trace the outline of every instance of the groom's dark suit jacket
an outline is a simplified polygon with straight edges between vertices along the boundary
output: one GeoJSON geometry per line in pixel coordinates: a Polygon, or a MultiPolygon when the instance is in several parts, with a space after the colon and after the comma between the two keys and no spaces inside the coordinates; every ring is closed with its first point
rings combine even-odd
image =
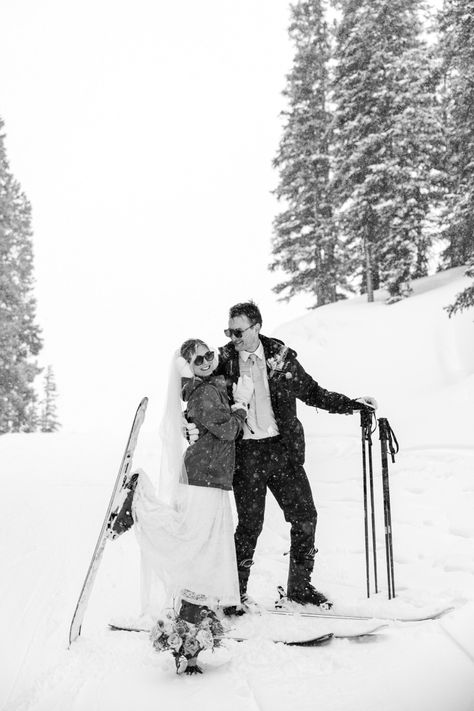
{"type": "MultiPolygon", "coordinates": [[[[361,404],[342,394],[325,390],[306,372],[298,361],[296,352],[277,339],[260,336],[265,355],[272,407],[282,440],[294,465],[303,465],[305,458],[305,443],[303,427],[297,417],[296,398],[310,406],[323,409],[333,413],[346,414],[362,408],[361,404]]],[[[232,385],[237,382],[240,374],[239,365],[239,355],[231,341],[219,350],[219,365],[215,373],[222,375],[226,378],[229,397],[232,402],[232,385]]]]}

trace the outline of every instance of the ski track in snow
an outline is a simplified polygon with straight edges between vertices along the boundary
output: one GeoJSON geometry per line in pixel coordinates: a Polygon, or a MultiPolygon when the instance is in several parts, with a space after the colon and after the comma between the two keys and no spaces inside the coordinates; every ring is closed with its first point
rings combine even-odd
{"type": "MultiPolygon", "coordinates": [[[[472,317],[448,321],[440,310],[460,288],[460,278],[421,280],[413,298],[388,309],[377,303],[372,308],[358,299],[317,310],[286,326],[281,333],[321,375],[323,386],[349,392],[370,390],[384,402],[401,447],[395,463],[389,462],[397,598],[387,600],[378,432],[373,435],[379,593],[366,598],[360,430],[357,417],[339,418],[302,407],[300,412],[307,434],[307,467],[318,510],[317,554],[313,583],[332,597],[336,609],[377,616],[416,615],[454,605],[455,611],[433,622],[392,624],[361,642],[336,640],[321,648],[296,648],[270,642],[270,634],[315,635],[344,628],[344,623],[315,619],[245,617],[234,628],[253,637],[244,644],[226,640],[224,648],[201,655],[205,674],[197,677],[176,676],[172,656],[153,652],[146,633],[111,632],[106,625],[115,616],[136,616],[139,608],[139,562],[133,531],[107,545],[79,640],[67,649],[68,627],[100,527],[122,452],[132,413],[124,413],[124,431],[111,436],[62,434],[48,435],[7,435],[0,437],[0,452],[3,504],[0,522],[0,555],[3,562],[0,584],[0,644],[1,648],[0,707],[3,711],[111,711],[201,708],[238,711],[395,711],[474,711],[474,439],[472,431],[473,353],[472,317]],[[413,356],[403,342],[397,352],[392,345],[407,334],[423,366],[412,374],[413,356]],[[375,330],[377,337],[368,360],[363,348],[345,349],[345,343],[364,343],[375,330]],[[373,367],[385,355],[382,374],[373,367]]],[[[290,530],[274,500],[268,496],[264,529],[258,545],[248,593],[267,606],[275,600],[277,585],[286,584],[290,530]]],[[[157,458],[154,433],[142,433],[134,462],[154,474],[157,458]]]]}

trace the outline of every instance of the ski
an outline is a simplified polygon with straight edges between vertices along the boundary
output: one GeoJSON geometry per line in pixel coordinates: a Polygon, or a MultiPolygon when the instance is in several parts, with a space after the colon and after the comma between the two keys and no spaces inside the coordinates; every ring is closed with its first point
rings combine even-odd
{"type": "Polygon", "coordinates": [[[140,632],[145,632],[149,634],[152,630],[148,627],[142,627],[131,625],[121,625],[117,624],[109,623],[108,628],[113,631],[122,631],[139,633],[140,632]]]}
{"type": "MultiPolygon", "coordinates": [[[[280,642],[288,646],[319,646],[331,640],[335,635],[328,633],[329,634],[320,635],[316,637],[300,640],[284,641],[286,640],[271,639],[270,641],[276,643],[280,642]]],[[[143,632],[150,633],[149,629],[143,627],[125,626],[116,625],[111,623],[108,626],[110,630],[115,631],[133,632],[138,633],[143,632]]],[[[224,635],[218,639],[240,642],[245,642],[250,640],[252,638],[230,635],[224,635]]]]}
{"type": "MultiPolygon", "coordinates": [[[[287,646],[299,646],[306,647],[319,646],[328,642],[334,639],[340,639],[357,640],[372,635],[388,626],[385,624],[376,624],[360,632],[347,633],[331,632],[313,637],[307,637],[303,639],[288,640],[263,637],[247,637],[230,634],[223,636],[222,639],[238,642],[247,642],[253,639],[261,639],[277,643],[281,643],[287,646]]],[[[149,629],[144,627],[126,626],[117,625],[110,623],[108,626],[110,630],[115,631],[135,632],[136,633],[144,632],[149,633],[149,629]]]]}
{"type": "Polygon", "coordinates": [[[375,624],[361,631],[344,633],[338,632],[330,632],[319,636],[300,639],[288,640],[263,637],[246,637],[230,635],[226,635],[225,639],[241,642],[250,641],[253,639],[262,639],[271,641],[274,643],[281,643],[290,646],[299,646],[306,647],[319,646],[328,642],[334,639],[359,640],[365,637],[368,637],[386,628],[387,624],[375,624]]]}
{"type": "Polygon", "coordinates": [[[370,615],[359,615],[341,614],[330,612],[319,612],[303,611],[269,608],[264,608],[267,613],[275,615],[282,615],[300,617],[308,617],[328,619],[343,620],[368,621],[373,620],[381,620],[389,622],[420,622],[438,619],[454,610],[454,607],[447,607],[430,614],[422,616],[412,617],[397,616],[391,617],[376,614],[370,615]]]}
{"type": "MultiPolygon", "coordinates": [[[[329,633],[311,639],[303,640],[287,641],[272,639],[272,642],[277,643],[282,643],[288,646],[295,646],[308,647],[321,646],[331,641],[336,635],[329,633]]],[[[240,638],[228,637],[228,639],[235,639],[240,642],[249,641],[245,638],[240,638]]]]}
{"type": "Polygon", "coordinates": [[[117,536],[112,530],[112,526],[121,501],[121,493],[125,489],[130,473],[131,466],[139,432],[144,419],[149,398],[144,397],[141,401],[135,414],[130,432],[105,516],[86,576],[79,596],[70,626],[69,637],[69,646],[79,637],[85,612],[104,550],[107,539],[117,536]]]}
{"type": "Polygon", "coordinates": [[[309,610],[304,607],[289,608],[285,605],[297,604],[288,600],[284,586],[278,585],[277,590],[280,597],[275,603],[275,607],[265,607],[265,611],[271,614],[289,615],[293,615],[297,617],[310,617],[340,620],[352,620],[359,621],[380,620],[388,622],[421,622],[431,620],[436,620],[455,609],[451,606],[445,607],[427,615],[412,617],[374,615],[356,615],[340,613],[332,611],[333,603],[328,603],[327,609],[323,606],[314,610],[309,610]]]}

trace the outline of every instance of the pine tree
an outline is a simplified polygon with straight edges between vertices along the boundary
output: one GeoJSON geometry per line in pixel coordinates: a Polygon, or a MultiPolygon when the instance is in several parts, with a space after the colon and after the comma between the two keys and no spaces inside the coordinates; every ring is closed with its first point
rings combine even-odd
{"type": "MultiPolygon", "coordinates": [[[[444,219],[444,235],[449,242],[442,256],[442,266],[446,268],[468,264],[467,277],[474,278],[474,73],[474,0],[445,0],[444,7],[439,17],[446,90],[445,97],[448,131],[448,150],[447,163],[451,182],[444,219]]],[[[458,295],[454,303],[447,309],[449,316],[474,304],[474,283],[458,295]]]]}
{"type": "Polygon", "coordinates": [[[40,428],[41,432],[49,433],[57,431],[59,429],[60,425],[57,419],[57,409],[56,405],[57,391],[52,365],[48,365],[44,379],[44,396],[42,402],[42,408],[40,422],[40,428]]]}
{"type": "Polygon", "coordinates": [[[30,204],[11,174],[5,148],[4,124],[0,117],[0,433],[26,431],[31,431],[33,427],[32,419],[36,397],[32,382],[40,371],[34,359],[41,349],[40,331],[35,322],[35,300],[32,294],[33,284],[33,260],[30,204]]]}
{"type": "Polygon", "coordinates": [[[336,32],[334,92],[335,110],[335,170],[333,186],[352,274],[362,276],[362,287],[373,300],[372,290],[382,285],[388,289],[389,303],[410,294],[410,279],[426,274],[430,238],[426,225],[431,208],[441,196],[443,145],[441,117],[436,95],[431,53],[421,39],[421,0],[344,0],[340,3],[342,18],[336,32]]]}
{"type": "Polygon", "coordinates": [[[26,433],[30,433],[37,432],[39,427],[39,417],[37,403],[36,401],[30,403],[26,409],[25,416],[26,422],[22,429],[22,431],[26,433]]]}
{"type": "MultiPolygon", "coordinates": [[[[456,313],[456,312],[461,311],[474,306],[474,283],[473,283],[457,295],[454,303],[446,308],[449,316],[450,317],[456,313]]],[[[471,260],[471,266],[465,273],[466,276],[474,280],[474,260],[471,260]]]]}
{"type": "Polygon", "coordinates": [[[296,47],[292,70],[287,77],[287,84],[283,94],[289,106],[283,113],[285,124],[274,166],[279,172],[279,184],[276,193],[278,199],[284,203],[284,210],[274,219],[273,258],[270,270],[282,269],[290,277],[273,288],[276,293],[286,292],[286,300],[301,292],[315,294],[317,307],[339,298],[337,288],[347,286],[341,272],[341,259],[334,221],[330,188],[330,114],[328,110],[328,65],[330,54],[327,25],[324,16],[325,0],[302,0],[291,6],[291,21],[288,34],[296,47]]]}

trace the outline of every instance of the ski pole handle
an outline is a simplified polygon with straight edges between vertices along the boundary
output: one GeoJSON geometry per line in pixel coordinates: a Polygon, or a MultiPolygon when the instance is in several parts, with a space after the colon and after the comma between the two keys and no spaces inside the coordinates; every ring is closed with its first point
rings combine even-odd
{"type": "Polygon", "coordinates": [[[391,457],[393,463],[395,463],[395,456],[399,451],[399,444],[394,432],[389,423],[387,418],[379,418],[378,422],[379,424],[380,440],[384,440],[387,442],[391,457]]]}
{"type": "Polygon", "coordinates": [[[360,410],[360,427],[365,428],[369,429],[371,427],[373,411],[372,411],[368,408],[364,408],[360,410]]]}

